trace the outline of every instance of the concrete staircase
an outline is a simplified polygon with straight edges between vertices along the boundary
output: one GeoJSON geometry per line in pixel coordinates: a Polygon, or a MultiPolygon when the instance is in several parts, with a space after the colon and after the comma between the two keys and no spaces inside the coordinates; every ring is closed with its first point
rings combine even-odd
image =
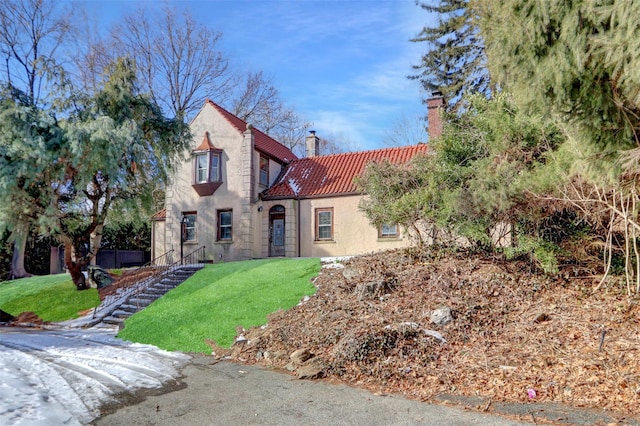
{"type": "Polygon", "coordinates": [[[203,265],[191,265],[179,267],[149,283],[137,292],[131,294],[127,297],[122,299],[122,303],[112,309],[109,315],[102,318],[101,322],[107,324],[122,326],[125,320],[135,313],[140,311],[171,290],[175,288],[200,269],[202,269],[203,265]]]}

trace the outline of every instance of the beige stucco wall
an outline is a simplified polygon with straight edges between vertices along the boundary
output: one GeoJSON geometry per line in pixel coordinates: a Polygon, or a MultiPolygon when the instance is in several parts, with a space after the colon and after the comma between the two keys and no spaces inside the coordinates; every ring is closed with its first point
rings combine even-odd
{"type": "Polygon", "coordinates": [[[243,241],[248,233],[254,234],[256,229],[250,230],[252,220],[257,214],[257,207],[254,202],[257,198],[257,173],[259,154],[253,151],[254,182],[251,199],[247,201],[248,185],[243,169],[250,161],[243,161],[243,135],[227,121],[208,103],[190,124],[193,140],[189,149],[184,154],[185,160],[176,171],[171,185],[167,192],[167,249],[173,248],[178,254],[180,250],[180,219],[183,213],[193,211],[197,212],[196,231],[196,241],[184,243],[185,254],[205,244],[207,258],[216,262],[250,258],[258,256],[254,241],[243,241]],[[223,151],[221,158],[221,175],[222,185],[210,196],[199,196],[192,186],[194,179],[194,169],[191,151],[202,142],[205,132],[209,132],[212,144],[223,151]],[[233,242],[216,242],[217,210],[233,209],[233,242]]]}
{"type": "Polygon", "coordinates": [[[152,223],[152,239],[151,250],[152,248],[151,258],[154,259],[162,255],[167,251],[166,246],[166,225],[165,220],[153,220],[152,223]]]}
{"type": "MultiPolygon", "coordinates": [[[[259,194],[267,187],[259,185],[259,165],[260,153],[254,149],[250,149],[251,139],[250,133],[242,134],[207,103],[191,123],[193,140],[188,150],[184,151],[184,161],[176,171],[166,193],[166,221],[154,221],[153,248],[155,257],[171,249],[180,254],[180,220],[184,212],[197,212],[196,241],[184,243],[185,255],[205,244],[207,258],[215,262],[239,260],[269,256],[269,209],[277,204],[285,207],[285,252],[287,257],[316,257],[354,255],[409,246],[411,242],[409,237],[401,233],[397,239],[379,239],[377,230],[357,208],[361,196],[350,196],[296,200],[260,200],[259,194]],[[194,180],[194,167],[191,151],[201,143],[208,131],[212,144],[223,151],[221,158],[221,185],[212,196],[200,196],[192,187],[194,180]],[[315,208],[333,208],[334,236],[333,241],[315,241],[315,208]],[[233,210],[233,242],[216,242],[217,210],[233,210]]],[[[281,165],[270,159],[269,172],[270,185],[277,178],[281,170],[281,165]]]]}
{"type": "Polygon", "coordinates": [[[361,196],[342,196],[344,197],[308,199],[301,201],[301,256],[308,257],[317,257],[355,255],[385,250],[410,246],[410,238],[401,231],[398,239],[378,238],[378,230],[371,225],[363,213],[358,210],[358,206],[361,196]],[[333,241],[315,241],[315,208],[333,208],[333,241]]]}
{"type": "MultiPolygon", "coordinates": [[[[253,243],[253,257],[257,258],[268,257],[269,253],[268,248],[269,218],[269,209],[275,205],[279,204],[284,206],[285,203],[262,202],[259,198],[259,194],[270,187],[282,171],[282,165],[275,161],[269,158],[269,174],[268,179],[269,185],[265,186],[260,184],[259,176],[260,152],[254,151],[254,161],[255,179],[253,195],[252,199],[253,201],[251,210],[254,236],[253,243]]],[[[290,203],[286,203],[285,209],[288,217],[289,211],[287,207],[290,203]]],[[[289,218],[285,218],[285,225],[289,224],[289,218]]]]}
{"type": "Polygon", "coordinates": [[[292,199],[287,200],[275,200],[263,201],[259,203],[262,211],[257,213],[256,221],[259,229],[258,238],[256,238],[256,252],[260,254],[256,257],[269,257],[269,212],[272,207],[279,205],[285,207],[285,257],[298,257],[297,234],[297,201],[292,199]]]}

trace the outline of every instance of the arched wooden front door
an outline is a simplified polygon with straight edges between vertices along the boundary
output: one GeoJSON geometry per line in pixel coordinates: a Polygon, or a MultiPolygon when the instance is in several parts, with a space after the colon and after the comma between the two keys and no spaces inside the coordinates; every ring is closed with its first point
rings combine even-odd
{"type": "Polygon", "coordinates": [[[285,256],[285,208],[280,205],[276,205],[269,210],[269,256],[276,257],[285,256]]]}

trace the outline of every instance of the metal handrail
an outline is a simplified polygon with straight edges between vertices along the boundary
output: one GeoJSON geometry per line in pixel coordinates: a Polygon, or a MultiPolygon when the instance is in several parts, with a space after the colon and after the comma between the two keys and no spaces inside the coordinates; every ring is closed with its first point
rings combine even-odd
{"type": "MultiPolygon", "coordinates": [[[[130,286],[121,292],[115,293],[114,300],[120,299],[124,297],[130,298],[139,295],[159,281],[162,276],[179,269],[186,267],[193,267],[202,268],[206,262],[205,255],[205,246],[203,245],[173,262],[172,260],[173,249],[126,275],[137,280],[136,284],[130,286]]],[[[101,305],[94,309],[93,317],[95,317],[101,306],[108,306],[112,304],[106,301],[111,296],[107,296],[101,305]]],[[[136,311],[140,310],[139,302],[136,302],[136,311]]]]}
{"type": "Polygon", "coordinates": [[[202,246],[183,256],[181,260],[175,263],[179,263],[184,266],[187,265],[192,265],[201,267],[204,266],[205,261],[205,250],[206,246],[202,246]]]}
{"type": "MultiPolygon", "coordinates": [[[[204,245],[185,255],[180,259],[174,262],[163,271],[161,273],[154,275],[153,279],[143,281],[142,285],[136,287],[136,289],[131,296],[138,295],[144,292],[147,288],[156,283],[161,276],[187,266],[200,268],[204,266],[205,258],[205,247],[204,245]]],[[[139,302],[136,302],[136,311],[140,310],[139,302]]]]}
{"type": "Polygon", "coordinates": [[[173,262],[173,254],[175,250],[172,249],[167,252],[155,258],[149,262],[133,270],[128,272],[120,278],[136,282],[133,285],[126,287],[126,289],[111,296],[107,296],[103,302],[93,310],[93,319],[96,315],[102,308],[110,305],[110,299],[118,300],[125,295],[122,293],[130,293],[128,294],[138,293],[143,284],[164,274],[175,262],[173,262]]]}

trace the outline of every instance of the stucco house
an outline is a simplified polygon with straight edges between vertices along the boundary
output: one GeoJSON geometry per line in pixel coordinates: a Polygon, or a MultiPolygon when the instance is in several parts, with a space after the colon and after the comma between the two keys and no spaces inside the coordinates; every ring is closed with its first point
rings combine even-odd
{"type": "Polygon", "coordinates": [[[166,192],[166,208],[152,217],[152,259],[170,250],[189,252],[205,245],[207,260],[215,262],[270,257],[309,257],[353,255],[408,246],[411,242],[405,232],[393,223],[378,229],[372,226],[358,207],[362,195],[355,187],[354,178],[360,174],[368,162],[386,160],[400,164],[408,161],[416,155],[427,155],[427,144],[323,156],[319,154],[319,139],[313,131],[306,139],[306,158],[298,158],[287,147],[233,115],[212,101],[207,101],[190,125],[194,141],[189,152],[185,153],[185,160],[176,171],[166,192]]]}

